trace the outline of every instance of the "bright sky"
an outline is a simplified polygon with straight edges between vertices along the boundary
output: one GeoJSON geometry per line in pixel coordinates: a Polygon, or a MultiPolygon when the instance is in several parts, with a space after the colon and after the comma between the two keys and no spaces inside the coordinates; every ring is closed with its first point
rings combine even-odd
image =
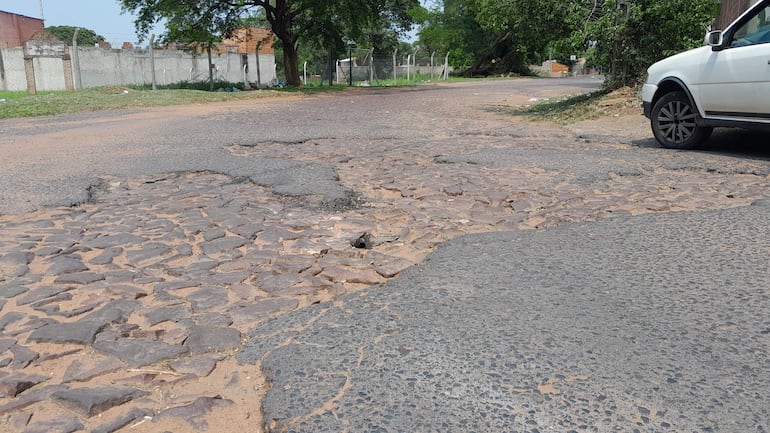
{"type": "MultiPolygon", "coordinates": [[[[32,17],[45,19],[45,26],[58,26],[62,25],[86,28],[94,31],[103,37],[115,47],[120,47],[123,42],[130,42],[138,46],[138,37],[135,33],[133,22],[134,17],[127,14],[121,14],[121,8],[117,0],[0,0],[0,10],[32,17]]],[[[164,30],[162,26],[155,29],[157,35],[163,34],[164,30]]],[[[421,0],[423,4],[430,5],[431,0],[421,0]]],[[[415,36],[411,34],[407,37],[412,40],[415,36]]],[[[147,45],[146,40],[140,45],[147,45]]]]}
{"type": "MultiPolygon", "coordinates": [[[[124,41],[137,44],[139,38],[135,33],[133,22],[134,17],[127,14],[121,14],[121,8],[116,0],[0,0],[0,10],[32,17],[45,19],[45,26],[54,26],[65,25],[86,28],[94,31],[103,37],[115,47],[120,47],[124,41]]],[[[156,29],[156,34],[160,34],[163,28],[156,29]]],[[[142,45],[147,45],[146,39],[142,45]]]]}

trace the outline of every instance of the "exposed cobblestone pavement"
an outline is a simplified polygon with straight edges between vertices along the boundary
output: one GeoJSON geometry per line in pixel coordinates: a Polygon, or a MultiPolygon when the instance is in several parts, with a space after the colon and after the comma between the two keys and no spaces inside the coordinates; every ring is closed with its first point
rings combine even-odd
{"type": "Polygon", "coordinates": [[[672,152],[650,147],[642,117],[623,120],[639,126],[640,134],[592,136],[579,130],[592,127],[583,123],[570,129],[519,122],[515,133],[494,134],[497,115],[489,114],[435,130],[433,137],[408,141],[363,138],[354,142],[322,137],[292,143],[263,141],[226,147],[233,156],[333,164],[342,185],[355,193],[341,206],[329,206],[309,195],[281,195],[271,183],[213,172],[180,172],[132,177],[105,177],[90,191],[90,201],[73,208],[49,208],[25,214],[0,216],[0,432],[66,432],[261,431],[260,399],[266,388],[259,366],[240,365],[233,358],[251,327],[267,318],[385,282],[424,258],[438,243],[469,233],[542,228],[570,222],[595,220],[619,215],[737,207],[770,196],[767,161],[713,154],[672,152]],[[350,243],[366,233],[358,247],[350,243]]]}

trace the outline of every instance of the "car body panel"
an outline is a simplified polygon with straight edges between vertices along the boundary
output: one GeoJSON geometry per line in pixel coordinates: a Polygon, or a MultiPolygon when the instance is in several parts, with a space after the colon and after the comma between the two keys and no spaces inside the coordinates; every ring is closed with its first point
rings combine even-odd
{"type": "Polygon", "coordinates": [[[647,80],[642,89],[644,114],[649,118],[656,101],[668,92],[680,90],[686,92],[699,113],[698,124],[709,126],[770,127],[770,0],[762,0],[753,6],[723,31],[710,33],[705,40],[720,43],[696,48],[664,59],[649,67],[647,80]]]}

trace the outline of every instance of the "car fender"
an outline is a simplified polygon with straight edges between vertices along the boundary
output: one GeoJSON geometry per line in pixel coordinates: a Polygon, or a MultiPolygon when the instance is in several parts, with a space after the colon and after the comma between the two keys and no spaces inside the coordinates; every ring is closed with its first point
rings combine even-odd
{"type": "Polygon", "coordinates": [[[673,91],[681,90],[686,94],[692,106],[696,107],[698,112],[698,121],[702,120],[704,113],[699,102],[696,98],[691,89],[682,79],[676,76],[671,76],[663,78],[658,84],[656,92],[651,101],[651,107],[664,95],[673,91]]]}

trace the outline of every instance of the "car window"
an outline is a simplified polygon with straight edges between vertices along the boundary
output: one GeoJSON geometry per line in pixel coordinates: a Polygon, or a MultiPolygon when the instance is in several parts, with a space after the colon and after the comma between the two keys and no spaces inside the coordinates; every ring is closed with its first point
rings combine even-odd
{"type": "Polygon", "coordinates": [[[735,31],[732,37],[732,41],[729,47],[738,47],[750,45],[761,44],[770,42],[770,5],[767,8],[761,9],[752,17],[735,31]]]}

